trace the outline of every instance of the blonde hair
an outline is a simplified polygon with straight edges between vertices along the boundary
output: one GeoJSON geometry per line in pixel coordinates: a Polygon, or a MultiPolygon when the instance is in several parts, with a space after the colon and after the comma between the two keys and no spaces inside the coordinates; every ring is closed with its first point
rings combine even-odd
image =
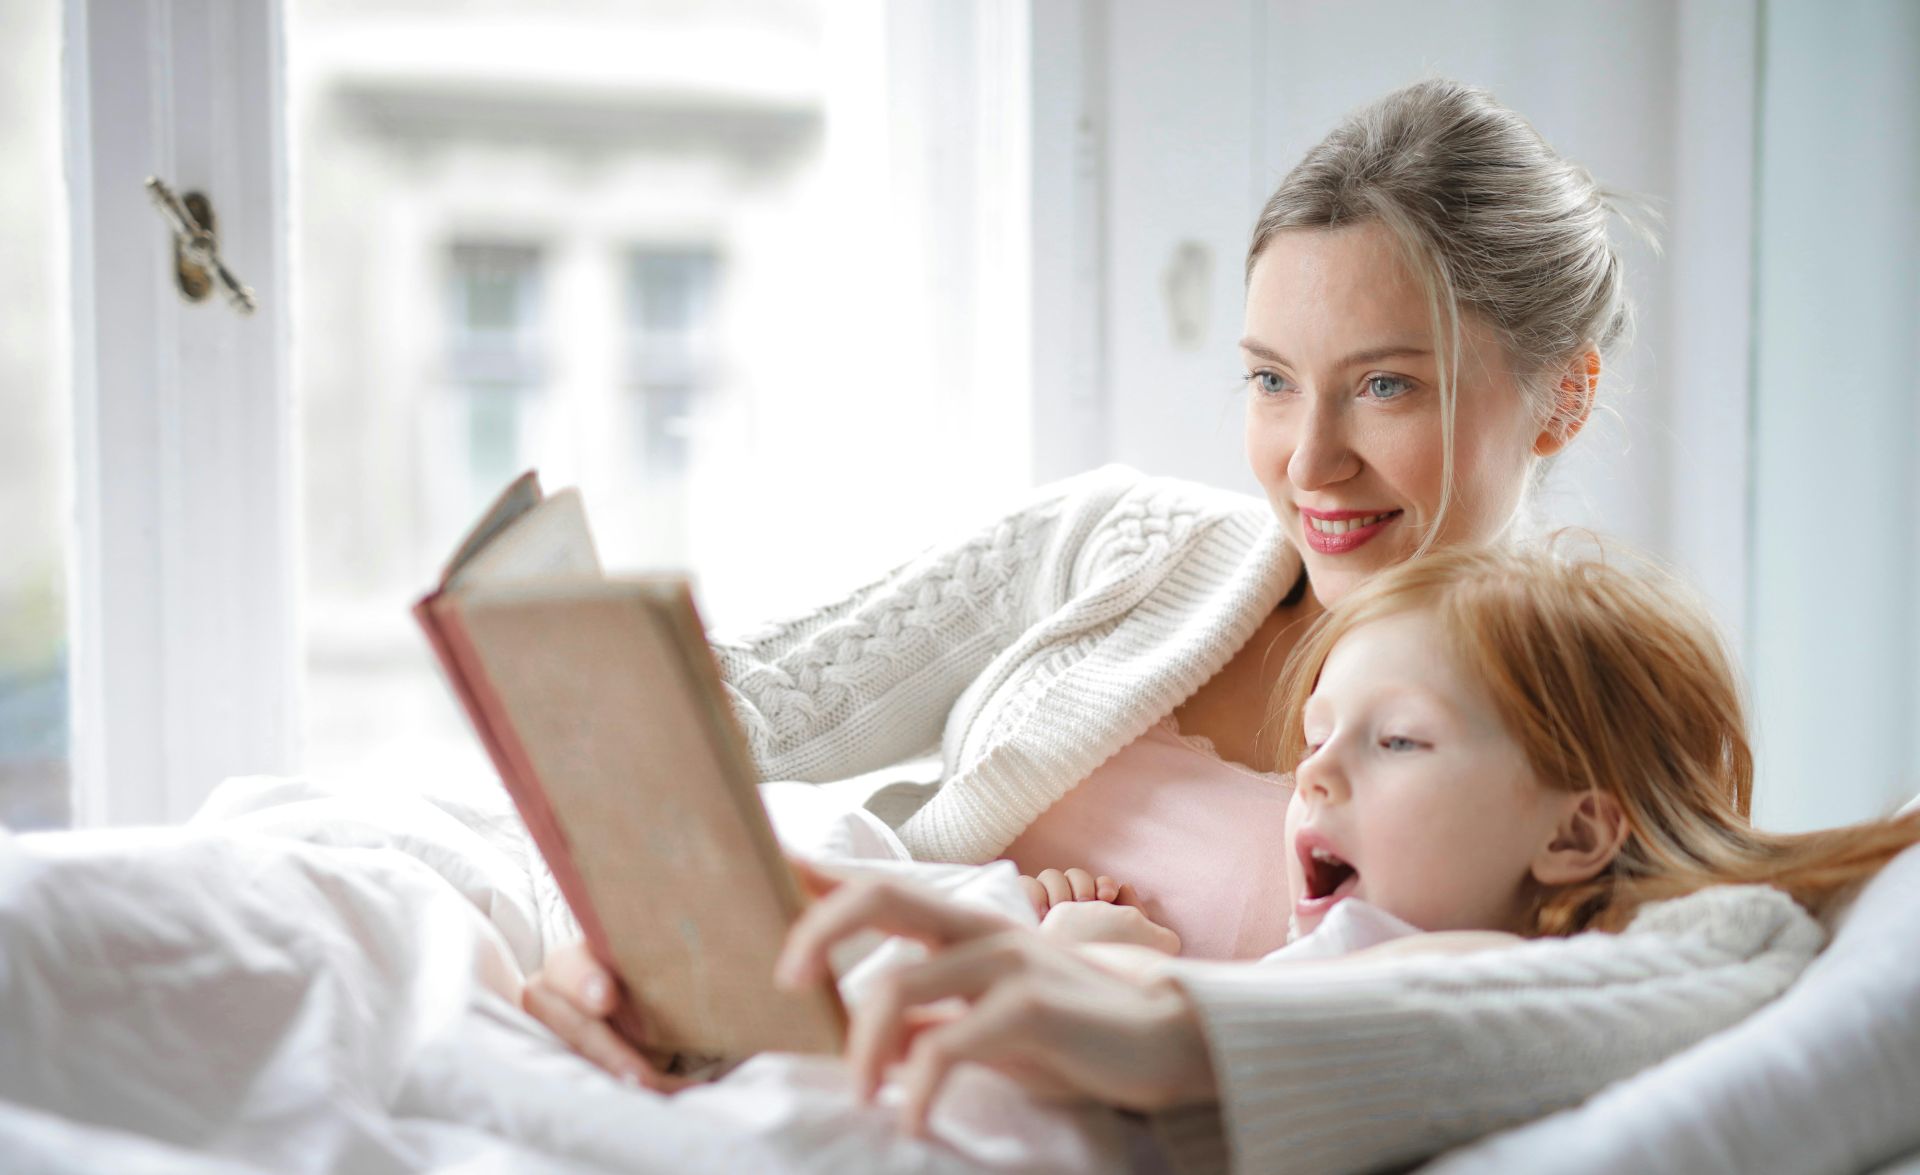
{"type": "Polygon", "coordinates": [[[1425,289],[1441,374],[1443,478],[1441,502],[1428,534],[1429,544],[1451,499],[1462,312],[1470,312],[1496,331],[1541,423],[1577,424],[1587,410],[1586,396],[1562,397],[1539,374],[1559,369],[1589,349],[1604,355],[1629,333],[1632,317],[1619,255],[1609,236],[1610,197],[1584,169],[1560,157],[1529,123],[1481,89],[1448,80],[1427,80],[1397,90],[1354,113],[1306,154],[1270,196],[1257,221],[1246,259],[1247,278],[1267,246],[1280,232],[1379,223],[1393,234],[1425,289]]]}
{"type": "Polygon", "coordinates": [[[1753,763],[1733,664],[1710,619],[1676,584],[1641,569],[1637,574],[1595,558],[1563,558],[1552,553],[1459,546],[1380,572],[1324,616],[1291,657],[1279,690],[1283,769],[1293,769],[1306,754],[1301,715],[1329,653],[1346,632],[1388,616],[1416,611],[1436,618],[1458,666],[1482,687],[1543,786],[1578,792],[1590,790],[1615,798],[1625,815],[1627,838],[1610,865],[1591,881],[1534,893],[1525,933],[1562,936],[1587,929],[1621,929],[1641,905],[1717,884],[1770,883],[1819,914],[1900,851],[1920,840],[1920,814],[1809,834],[1777,835],[1757,831],[1749,824],[1753,763]]]}

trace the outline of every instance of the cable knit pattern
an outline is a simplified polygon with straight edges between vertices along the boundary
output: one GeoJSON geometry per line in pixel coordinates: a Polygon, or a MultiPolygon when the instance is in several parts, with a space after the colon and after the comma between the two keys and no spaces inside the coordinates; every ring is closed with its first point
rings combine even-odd
{"type": "Polygon", "coordinates": [[[1455,956],[1418,956],[1362,967],[1292,964],[1228,967],[1178,963],[1174,974],[1201,1011],[1222,1093],[1220,1107],[1163,1116],[1159,1134],[1186,1171],[1218,1170],[1228,1155],[1235,1171],[1358,1172],[1407,1163],[1476,1137],[1571,1105],[1737,1022],[1784,991],[1825,941],[1819,925],[1783,893],[1763,886],[1714,888],[1643,909],[1624,933],[1537,940],[1502,950],[1455,956]]]}
{"type": "Polygon", "coordinates": [[[930,550],[836,603],[803,616],[712,641],[734,708],[763,778],[827,781],[870,771],[940,746],[943,784],[898,830],[920,859],[962,862],[989,861],[1055,800],[1197,689],[1229,660],[1293,584],[1300,566],[1265,502],[1245,495],[1110,466],[1037,489],[1017,510],[958,543],[930,550]]]}

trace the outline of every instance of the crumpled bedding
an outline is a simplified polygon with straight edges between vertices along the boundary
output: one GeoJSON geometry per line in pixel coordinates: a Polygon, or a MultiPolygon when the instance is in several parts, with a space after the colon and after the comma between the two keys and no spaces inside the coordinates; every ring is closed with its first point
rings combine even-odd
{"type": "MultiPolygon", "coordinates": [[[[654,1171],[1074,1172],[1124,1168],[1130,1135],[1118,1116],[1097,1108],[1041,1104],[994,1074],[966,1068],[936,1110],[931,1142],[897,1133],[891,1104],[857,1105],[838,1060],[777,1055],[754,1058],[718,1081],[668,1098],[621,1085],[569,1051],[511,1002],[519,978],[578,930],[503,797],[479,788],[464,796],[327,786],[287,778],[228,781],[186,827],[9,836],[0,831],[0,1152],[8,1171],[440,1173],[654,1171]]],[[[798,849],[839,848],[867,836],[862,855],[885,855],[884,825],[822,819],[788,796],[771,807],[798,849]]],[[[1010,870],[924,868],[957,898],[1031,916],[1010,870]]],[[[889,957],[917,948],[890,941],[843,976],[851,996],[889,957]]]]}

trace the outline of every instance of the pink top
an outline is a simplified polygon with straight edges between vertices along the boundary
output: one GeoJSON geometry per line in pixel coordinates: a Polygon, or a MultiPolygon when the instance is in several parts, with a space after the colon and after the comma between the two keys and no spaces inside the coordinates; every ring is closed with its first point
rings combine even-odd
{"type": "Polygon", "coordinates": [[[1285,945],[1291,899],[1286,878],[1284,824],[1292,789],[1289,777],[1262,773],[1218,757],[1209,739],[1181,735],[1171,714],[1121,750],[1035,820],[1003,853],[1030,877],[1044,869],[1077,867],[1133,885],[1147,916],[1181,936],[1183,957],[1254,960],[1285,945]]]}

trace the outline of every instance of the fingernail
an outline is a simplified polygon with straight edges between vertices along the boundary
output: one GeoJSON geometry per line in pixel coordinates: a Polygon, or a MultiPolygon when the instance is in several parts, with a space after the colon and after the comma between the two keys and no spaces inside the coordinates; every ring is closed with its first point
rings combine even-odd
{"type": "Polygon", "coordinates": [[[594,976],[589,978],[583,983],[582,992],[584,999],[591,1005],[595,1007],[602,1006],[608,998],[609,990],[607,982],[602,977],[594,976]]]}

